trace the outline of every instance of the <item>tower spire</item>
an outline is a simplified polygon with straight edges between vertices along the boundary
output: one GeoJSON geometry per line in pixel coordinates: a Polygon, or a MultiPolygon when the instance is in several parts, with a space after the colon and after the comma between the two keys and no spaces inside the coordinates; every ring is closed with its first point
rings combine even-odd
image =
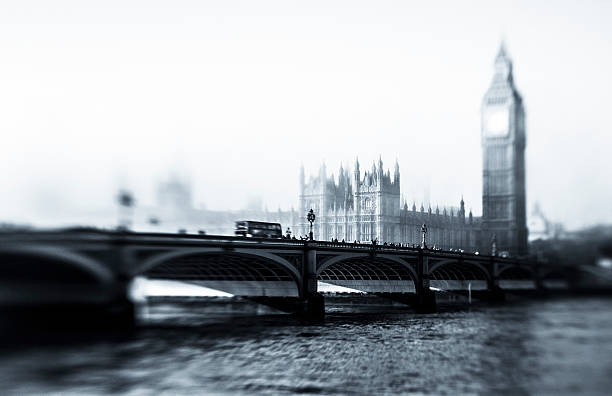
{"type": "Polygon", "coordinates": [[[397,158],[396,159],[394,169],[394,183],[399,183],[400,175],[399,164],[397,158]]]}
{"type": "MultiPolygon", "coordinates": [[[[506,45],[502,40],[494,61],[494,74],[492,82],[483,99],[482,110],[483,184],[490,186],[482,194],[483,209],[481,246],[482,250],[493,234],[498,236],[498,246],[514,254],[525,254],[527,250],[527,232],[525,214],[525,167],[524,160],[525,142],[524,109],[521,96],[514,85],[513,76],[513,65],[506,45]],[[491,161],[500,152],[508,153],[502,167],[497,166],[495,161],[491,161]]],[[[461,208],[457,213],[460,219],[466,218],[463,199],[461,208]]]]}
{"type": "Polygon", "coordinates": [[[507,55],[505,40],[502,38],[501,42],[500,40],[500,45],[496,59],[502,57],[506,57],[507,55]]]}
{"type": "Polygon", "coordinates": [[[502,39],[502,41],[494,62],[495,68],[494,83],[505,83],[507,82],[512,83],[513,79],[512,70],[512,62],[508,54],[505,43],[502,39]]]}

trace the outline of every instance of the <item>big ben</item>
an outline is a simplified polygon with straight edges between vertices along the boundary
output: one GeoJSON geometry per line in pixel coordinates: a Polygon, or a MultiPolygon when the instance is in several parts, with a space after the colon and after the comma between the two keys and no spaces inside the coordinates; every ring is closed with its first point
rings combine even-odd
{"type": "Polygon", "coordinates": [[[525,149],[526,145],[525,116],[522,98],[514,85],[511,60],[502,44],[495,59],[493,79],[483,99],[481,114],[481,125],[483,156],[483,208],[481,248],[482,252],[489,252],[494,239],[497,252],[507,252],[512,255],[527,255],[526,201],[525,174],[525,149]]]}

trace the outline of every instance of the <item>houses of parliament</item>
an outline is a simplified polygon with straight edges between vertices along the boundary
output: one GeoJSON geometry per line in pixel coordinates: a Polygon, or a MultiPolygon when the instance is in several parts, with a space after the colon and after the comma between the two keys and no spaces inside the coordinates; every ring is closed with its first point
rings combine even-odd
{"type": "MultiPolygon", "coordinates": [[[[525,176],[525,148],[526,144],[525,115],[522,99],[514,84],[511,60],[502,44],[494,62],[494,74],[490,85],[483,98],[481,112],[482,177],[483,181],[482,205],[483,209],[482,217],[473,216],[471,212],[467,213],[462,197],[458,207],[447,209],[417,207],[401,201],[399,163],[395,163],[393,174],[384,170],[382,158],[368,170],[362,169],[358,159],[351,171],[340,168],[337,180],[328,176],[324,164],[318,174],[306,180],[303,167],[300,172],[299,213],[303,214],[312,208],[317,216],[313,229],[315,238],[320,240],[371,241],[419,244],[421,239],[421,226],[426,223],[428,245],[446,249],[463,249],[467,251],[489,253],[494,239],[498,252],[507,252],[512,255],[527,255],[526,199],[525,176]]],[[[302,218],[294,228],[297,233],[305,235],[309,230],[309,224],[302,218]]]]}
{"type": "Polygon", "coordinates": [[[427,238],[429,247],[489,253],[494,238],[498,252],[507,252],[513,255],[527,254],[527,239],[525,189],[525,115],[521,97],[514,85],[511,60],[502,45],[495,59],[493,79],[483,98],[481,110],[481,134],[483,191],[482,198],[483,216],[477,217],[466,211],[462,197],[458,205],[437,208],[409,205],[401,200],[399,163],[395,162],[393,173],[384,170],[382,158],[369,169],[364,169],[357,159],[352,170],[340,168],[337,179],[328,176],[324,164],[316,174],[306,180],[304,168],[300,172],[298,209],[269,211],[257,204],[238,211],[217,211],[193,208],[190,184],[173,178],[159,185],[158,192],[158,205],[142,211],[139,224],[146,224],[152,230],[203,229],[210,234],[233,234],[235,220],[246,219],[278,222],[291,229],[294,236],[308,235],[309,227],[305,214],[311,207],[317,216],[313,229],[315,238],[320,240],[371,241],[394,243],[419,244],[421,240],[421,226],[426,223],[428,229],[427,238]]]}

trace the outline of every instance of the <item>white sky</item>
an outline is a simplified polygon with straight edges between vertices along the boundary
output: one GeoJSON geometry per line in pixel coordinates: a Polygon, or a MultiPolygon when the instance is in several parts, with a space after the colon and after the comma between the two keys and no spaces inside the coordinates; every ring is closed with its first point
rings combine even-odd
{"type": "Polygon", "coordinates": [[[335,174],[340,163],[351,165],[358,154],[364,170],[381,154],[388,168],[399,158],[403,195],[418,204],[429,195],[432,204],[457,205],[461,195],[477,215],[481,212],[480,102],[492,76],[493,59],[503,36],[514,63],[515,79],[526,103],[528,144],[527,153],[528,211],[537,199],[549,217],[572,228],[612,220],[612,162],[609,155],[612,120],[612,2],[454,1],[443,2],[373,1],[124,1],[1,1],[0,6],[0,221],[25,221],[33,223],[60,223],[69,218],[93,223],[114,207],[115,190],[122,184],[132,188],[140,205],[154,203],[154,184],[174,170],[187,175],[194,184],[196,204],[218,209],[243,208],[249,196],[260,195],[270,208],[297,206],[299,165],[304,162],[307,174],[315,173],[323,159],[335,174]]]}

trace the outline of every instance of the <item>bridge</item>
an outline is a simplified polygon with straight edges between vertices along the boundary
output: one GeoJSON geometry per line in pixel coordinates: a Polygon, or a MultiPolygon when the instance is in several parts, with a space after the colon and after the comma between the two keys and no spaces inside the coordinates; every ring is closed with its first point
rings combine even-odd
{"type": "Polygon", "coordinates": [[[317,289],[318,281],[388,297],[412,305],[420,312],[436,311],[436,291],[470,293],[478,297],[502,301],[506,291],[554,287],[567,281],[567,274],[557,268],[519,259],[411,247],[282,239],[259,239],[225,236],[79,230],[75,231],[40,231],[0,233],[0,307],[51,306],[66,304],[81,304],[89,311],[119,312],[129,318],[134,314],[130,296],[130,285],[136,277],[183,281],[254,299],[269,304],[292,301],[301,315],[318,318],[324,316],[324,299],[317,289]]]}

